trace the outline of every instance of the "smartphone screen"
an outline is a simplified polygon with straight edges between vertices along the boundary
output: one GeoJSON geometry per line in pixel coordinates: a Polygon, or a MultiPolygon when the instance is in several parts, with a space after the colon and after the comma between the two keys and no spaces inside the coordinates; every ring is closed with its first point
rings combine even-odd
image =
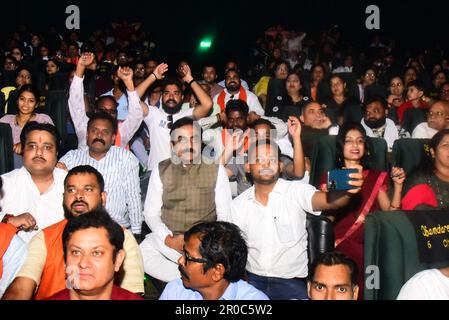
{"type": "Polygon", "coordinates": [[[348,183],[350,179],[349,176],[350,173],[356,173],[358,169],[336,169],[328,171],[327,187],[329,191],[332,190],[347,190],[355,188],[348,183]]]}

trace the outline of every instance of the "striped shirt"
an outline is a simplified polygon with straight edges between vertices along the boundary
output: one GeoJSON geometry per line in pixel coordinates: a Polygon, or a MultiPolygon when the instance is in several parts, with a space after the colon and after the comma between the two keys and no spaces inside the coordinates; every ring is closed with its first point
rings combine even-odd
{"type": "Polygon", "coordinates": [[[105,183],[105,190],[107,194],[106,209],[114,220],[121,225],[130,229],[135,234],[140,234],[143,218],[139,177],[139,163],[136,157],[130,152],[122,148],[111,146],[105,157],[98,161],[91,157],[88,150],[72,150],[59,160],[66,165],[69,170],[78,165],[89,165],[97,169],[103,176],[105,183]]]}

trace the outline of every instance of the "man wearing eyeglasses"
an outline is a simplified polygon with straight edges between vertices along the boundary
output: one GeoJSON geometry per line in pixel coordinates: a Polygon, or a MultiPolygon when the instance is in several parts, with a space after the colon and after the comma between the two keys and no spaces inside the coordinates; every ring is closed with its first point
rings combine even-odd
{"type": "MultiPolygon", "coordinates": [[[[199,102],[195,107],[186,110],[182,110],[183,100],[182,83],[176,79],[165,79],[162,85],[162,94],[161,107],[143,105],[144,119],[149,131],[151,149],[149,154],[148,167],[150,171],[154,169],[160,161],[170,158],[170,130],[175,122],[184,117],[192,117],[197,120],[209,115],[213,106],[212,100],[204,89],[197,82],[192,76],[191,70],[188,64],[184,62],[178,66],[177,73],[182,81],[189,85],[199,102]]],[[[165,78],[165,74],[168,70],[168,65],[162,62],[137,88],[138,95],[142,97],[148,88],[157,80],[161,80],[165,78]]]]}
{"type": "Polygon", "coordinates": [[[427,114],[427,122],[423,122],[416,126],[412,134],[412,138],[426,139],[430,139],[439,131],[443,129],[449,128],[449,102],[440,100],[434,103],[430,108],[427,114]]]}
{"type": "Polygon", "coordinates": [[[186,117],[175,121],[170,131],[172,157],[161,162],[153,168],[150,178],[144,209],[145,220],[152,231],[140,245],[143,258],[145,272],[151,276],[164,282],[168,282],[180,277],[177,262],[181,255],[184,243],[184,233],[193,225],[201,221],[207,221],[224,220],[229,213],[229,206],[232,198],[229,181],[224,166],[214,163],[207,163],[201,159],[201,130],[199,125],[191,118],[186,117]]]}
{"type": "Polygon", "coordinates": [[[189,229],[184,235],[185,244],[183,248],[183,253],[178,261],[181,277],[168,283],[159,300],[269,300],[265,294],[243,280],[248,252],[247,246],[240,230],[235,224],[224,222],[207,222],[198,224],[189,229]]]}

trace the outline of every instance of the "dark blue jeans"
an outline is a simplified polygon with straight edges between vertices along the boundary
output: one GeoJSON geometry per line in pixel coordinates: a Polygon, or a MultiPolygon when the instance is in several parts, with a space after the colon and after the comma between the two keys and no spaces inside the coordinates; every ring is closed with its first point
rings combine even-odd
{"type": "Polygon", "coordinates": [[[279,278],[271,277],[266,277],[253,274],[248,271],[248,282],[255,287],[263,292],[272,300],[303,300],[308,299],[306,280],[298,278],[288,279],[279,278]]]}

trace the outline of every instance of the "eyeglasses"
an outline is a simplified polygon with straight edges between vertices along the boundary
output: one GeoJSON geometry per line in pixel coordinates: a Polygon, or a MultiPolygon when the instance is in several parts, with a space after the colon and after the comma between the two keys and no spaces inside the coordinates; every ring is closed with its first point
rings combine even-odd
{"type": "Polygon", "coordinates": [[[442,117],[446,115],[442,112],[433,112],[429,111],[427,114],[427,118],[428,116],[429,118],[434,116],[437,117],[442,117]]]}
{"type": "Polygon", "coordinates": [[[203,263],[207,263],[208,261],[207,259],[203,258],[197,258],[191,257],[184,249],[183,252],[183,256],[185,260],[186,264],[188,262],[203,263]]]}
{"type": "Polygon", "coordinates": [[[173,124],[173,115],[168,115],[167,118],[168,123],[167,124],[167,128],[170,129],[172,128],[173,124]]]}

